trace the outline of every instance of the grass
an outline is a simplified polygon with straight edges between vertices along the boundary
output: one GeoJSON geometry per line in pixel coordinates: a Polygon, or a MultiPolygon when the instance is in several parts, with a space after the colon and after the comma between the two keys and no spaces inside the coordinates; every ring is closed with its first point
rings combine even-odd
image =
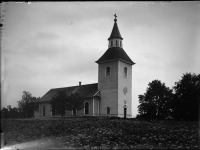
{"type": "Polygon", "coordinates": [[[67,118],[63,119],[59,118],[55,119],[43,119],[17,120],[1,120],[2,129],[6,135],[7,145],[11,145],[34,140],[38,139],[51,138],[57,140],[53,147],[56,148],[74,147],[75,148],[104,148],[123,149],[121,148],[129,149],[127,148],[136,149],[199,149],[199,135],[200,135],[198,122],[168,121],[139,121],[131,119],[118,119],[100,118],[94,117],[84,118],[78,117],[76,118],[67,118]]]}

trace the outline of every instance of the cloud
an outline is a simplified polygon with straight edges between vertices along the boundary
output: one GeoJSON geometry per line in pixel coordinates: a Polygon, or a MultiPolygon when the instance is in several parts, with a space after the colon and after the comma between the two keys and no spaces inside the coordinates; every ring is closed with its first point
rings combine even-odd
{"type": "Polygon", "coordinates": [[[41,41],[39,40],[44,40],[48,42],[56,40],[59,40],[60,39],[60,35],[59,37],[58,34],[51,32],[40,32],[36,34],[34,38],[36,40],[41,41]]]}

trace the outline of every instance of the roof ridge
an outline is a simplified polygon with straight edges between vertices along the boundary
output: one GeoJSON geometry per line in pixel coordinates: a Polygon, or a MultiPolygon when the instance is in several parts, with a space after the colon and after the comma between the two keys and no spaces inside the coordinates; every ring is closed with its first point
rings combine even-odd
{"type": "Polygon", "coordinates": [[[81,97],[93,97],[96,92],[97,94],[98,88],[98,83],[89,83],[91,84],[80,85],[82,86],[77,85],[79,86],[74,86],[68,87],[58,88],[50,89],[45,95],[41,97],[40,102],[49,101],[55,92],[62,90],[66,92],[67,94],[74,93],[76,92],[80,94],[81,97]]]}
{"type": "MultiPolygon", "coordinates": [[[[56,89],[60,89],[73,87],[79,87],[79,85],[75,86],[71,86],[65,87],[55,88],[49,89],[51,90],[56,89]]],[[[89,84],[80,85],[83,86],[95,84],[99,84],[97,83],[93,83],[89,84]]]]}
{"type": "Polygon", "coordinates": [[[78,85],[77,86],[73,86],[65,87],[53,88],[49,90],[60,89],[72,87],[77,87],[78,85]]]}

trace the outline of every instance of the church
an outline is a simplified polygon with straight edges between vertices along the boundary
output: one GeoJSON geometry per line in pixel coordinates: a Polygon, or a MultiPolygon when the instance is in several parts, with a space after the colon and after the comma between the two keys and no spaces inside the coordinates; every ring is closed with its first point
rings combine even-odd
{"type": "Polygon", "coordinates": [[[65,114],[66,117],[75,115],[80,116],[111,116],[132,118],[132,65],[135,64],[126,53],[123,48],[123,39],[120,33],[117,23],[116,15],[115,13],[114,25],[110,36],[108,39],[108,48],[105,52],[96,62],[98,65],[98,83],[82,85],[80,81],[77,86],[66,87],[62,88],[55,88],[51,89],[40,99],[39,104],[39,110],[34,112],[35,118],[40,117],[52,117],[56,116],[51,110],[51,106],[49,102],[51,98],[57,91],[62,90],[66,91],[66,94],[79,93],[82,98],[84,98],[84,106],[85,106],[82,110],[76,111],[66,111],[65,114]]]}

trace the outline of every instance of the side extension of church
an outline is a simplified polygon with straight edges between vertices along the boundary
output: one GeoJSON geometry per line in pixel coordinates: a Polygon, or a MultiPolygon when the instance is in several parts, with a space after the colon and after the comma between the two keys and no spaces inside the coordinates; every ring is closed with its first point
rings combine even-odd
{"type": "Polygon", "coordinates": [[[110,116],[125,117],[129,118],[132,117],[132,67],[135,63],[131,60],[124,50],[123,47],[123,39],[119,31],[117,23],[116,15],[115,14],[114,25],[110,36],[108,39],[108,49],[96,62],[98,65],[98,83],[83,85],[82,86],[80,81],[78,86],[59,88],[49,90],[39,101],[39,110],[34,113],[35,117],[52,117],[56,116],[51,110],[51,106],[49,103],[50,100],[55,93],[60,90],[65,90],[67,94],[75,93],[79,93],[82,98],[84,98],[84,103],[85,107],[81,110],[77,111],[66,111],[64,116],[72,116],[76,114],[78,116],[110,116]]]}

